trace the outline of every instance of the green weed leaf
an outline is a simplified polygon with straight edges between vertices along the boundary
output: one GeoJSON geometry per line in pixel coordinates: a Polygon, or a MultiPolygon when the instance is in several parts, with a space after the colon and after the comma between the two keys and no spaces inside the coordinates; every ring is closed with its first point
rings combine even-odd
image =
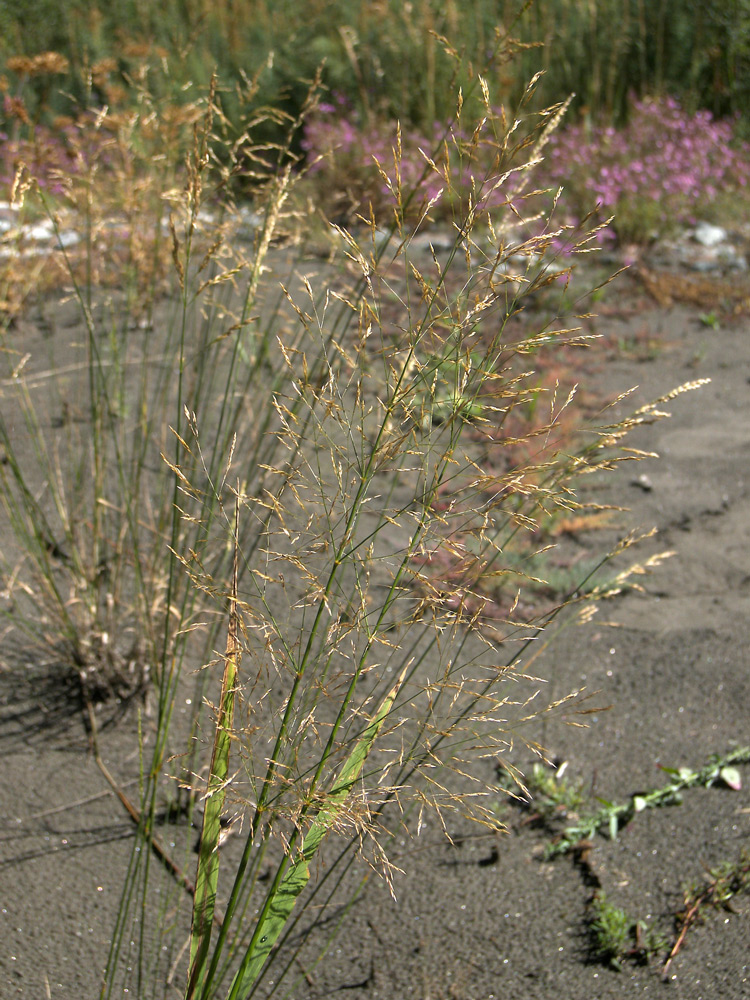
{"type": "Polygon", "coordinates": [[[720,769],[719,775],[722,781],[731,789],[737,791],[741,790],[742,786],[742,780],[738,768],[731,766],[726,766],[720,769]]]}

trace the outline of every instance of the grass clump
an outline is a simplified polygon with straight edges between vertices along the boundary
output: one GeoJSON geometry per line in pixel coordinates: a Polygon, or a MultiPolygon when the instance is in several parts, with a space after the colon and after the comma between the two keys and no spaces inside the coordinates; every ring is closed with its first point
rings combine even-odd
{"type": "Polygon", "coordinates": [[[630,947],[633,923],[625,912],[611,903],[604,893],[597,893],[591,905],[591,915],[589,925],[589,931],[591,939],[592,957],[596,960],[606,962],[614,969],[621,970],[623,958],[630,947]]]}
{"type": "MultiPolygon", "coordinates": [[[[605,586],[589,577],[544,613],[521,614],[524,579],[509,555],[521,539],[557,517],[587,510],[575,491],[579,479],[635,455],[617,451],[629,429],[664,415],[656,403],[584,437],[555,436],[573,389],[529,430],[528,360],[554,344],[585,345],[590,335],[577,326],[512,333],[511,321],[534,293],[560,278],[555,249],[563,236],[574,254],[588,252],[595,236],[524,215],[532,171],[564,107],[532,120],[522,142],[493,110],[488,83],[478,79],[484,111],[467,144],[454,134],[424,159],[424,174],[441,182],[429,198],[405,180],[400,132],[378,173],[390,200],[382,226],[373,209],[353,228],[334,227],[341,251],[333,264],[309,259],[287,243],[299,224],[290,214],[305,167],[293,155],[297,118],[280,147],[254,141],[254,117],[228,138],[220,88],[177,108],[149,95],[143,77],[139,109],[124,117],[103,107],[94,122],[102,137],[63,178],[54,201],[23,167],[14,179],[14,199],[48,215],[59,240],[64,209],[84,233],[79,255],[59,249],[80,320],[74,339],[55,338],[44,366],[8,320],[3,330],[0,491],[13,543],[3,554],[3,611],[15,633],[41,645],[51,666],[77,675],[99,762],[96,701],[149,691],[140,727],[142,765],[136,835],[104,977],[103,998],[125,989],[146,998],[181,977],[187,998],[244,997],[274,992],[338,891],[356,892],[347,876],[357,853],[391,885],[390,845],[398,834],[418,832],[431,809],[446,829],[455,814],[497,829],[486,760],[534,738],[528,729],[539,714],[577,707],[575,694],[538,709],[538,681],[529,673],[534,640],[567,609],[585,622],[595,601],[624,585],[627,568],[605,586]],[[169,881],[180,866],[170,861],[163,886],[151,855],[176,781],[186,817],[203,807],[196,880],[169,881]],[[451,223],[450,245],[419,252],[420,239],[445,200],[451,223]],[[503,577],[514,596],[506,613],[487,620],[487,581],[503,577]],[[232,196],[236,181],[256,192],[250,233],[232,196]],[[187,154],[181,163],[162,156],[174,128],[187,154]],[[176,734],[175,706],[188,692],[193,714],[176,734]],[[433,571],[444,553],[453,561],[451,574],[433,571]],[[226,826],[240,832],[224,847],[226,826]],[[112,288],[110,266],[124,281],[112,288]]],[[[630,548],[628,538],[599,562],[630,548]]]]}
{"type": "MultiPolygon", "coordinates": [[[[172,62],[167,92],[173,99],[189,80],[206,87],[214,69],[223,80],[237,80],[248,66],[260,66],[273,51],[274,64],[259,94],[259,105],[280,106],[296,116],[304,102],[305,89],[299,78],[312,78],[319,64],[325,60],[324,83],[369,118],[391,117],[425,133],[452,114],[452,94],[461,86],[473,102],[472,115],[480,102],[469,90],[476,68],[485,66],[494,86],[516,107],[528,78],[541,67],[545,70],[546,84],[542,104],[568,92],[577,94],[576,113],[619,122],[626,116],[631,95],[673,93],[689,108],[706,107],[716,115],[745,114],[748,95],[747,73],[750,33],[746,0],[698,6],[672,0],[644,4],[638,0],[600,0],[595,5],[581,0],[473,0],[462,5],[423,0],[407,8],[397,3],[364,3],[359,0],[335,0],[302,8],[298,3],[261,0],[246,8],[219,0],[208,9],[200,0],[167,0],[158,10],[136,3],[113,6],[98,0],[85,4],[77,0],[7,0],[0,12],[0,60],[57,50],[70,61],[57,94],[46,77],[30,75],[28,62],[5,67],[11,96],[22,90],[34,115],[52,101],[56,113],[66,110],[64,94],[82,95],[84,72],[107,62],[113,65],[113,80],[122,91],[133,74],[133,62],[148,50],[156,60],[172,62]],[[497,40],[511,36],[517,39],[515,60],[497,40]],[[457,69],[450,50],[461,53],[464,63],[457,69]]],[[[226,111],[235,123],[241,114],[230,95],[226,111]]]]}
{"type": "Polygon", "coordinates": [[[656,953],[664,950],[665,944],[663,937],[644,921],[635,921],[622,909],[614,905],[601,890],[597,892],[591,901],[587,925],[592,960],[606,964],[616,971],[621,971],[624,961],[630,959],[644,964],[656,953]]]}

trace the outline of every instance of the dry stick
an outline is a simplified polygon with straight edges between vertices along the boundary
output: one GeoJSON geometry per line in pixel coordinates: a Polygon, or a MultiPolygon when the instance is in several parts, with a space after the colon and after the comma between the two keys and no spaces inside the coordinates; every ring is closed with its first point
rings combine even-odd
{"type": "Polygon", "coordinates": [[[681,947],[688,931],[695,921],[701,908],[711,897],[715,893],[720,880],[717,876],[710,883],[696,898],[686,911],[682,920],[682,926],[679,934],[662,969],[662,975],[666,977],[673,959],[677,954],[681,947]]]}
{"type": "MultiPolygon", "coordinates": [[[[139,811],[122,790],[102,760],[98,743],[98,731],[92,704],[84,688],[83,694],[90,728],[90,746],[97,765],[117,797],[133,820],[137,827],[141,826],[142,817],[139,811]]],[[[195,886],[169,854],[155,833],[151,832],[147,839],[153,851],[165,867],[186,890],[193,898],[195,894],[195,886]]],[[[214,911],[213,919],[218,927],[222,927],[223,919],[219,912],[214,911]]]]}
{"type": "Polygon", "coordinates": [[[679,935],[662,969],[662,975],[666,977],[673,959],[677,954],[680,949],[690,927],[692,925],[703,902],[708,898],[715,887],[715,884],[707,888],[694,902],[686,912],[679,935]]]}
{"type": "Polygon", "coordinates": [[[304,978],[309,986],[313,987],[315,986],[315,982],[311,974],[305,967],[302,963],[298,956],[295,960],[301,971],[304,978]]]}
{"type": "Polygon", "coordinates": [[[167,976],[166,983],[169,987],[173,983],[178,969],[184,955],[190,943],[191,937],[192,936],[188,935],[176,956],[174,960],[167,976]]]}

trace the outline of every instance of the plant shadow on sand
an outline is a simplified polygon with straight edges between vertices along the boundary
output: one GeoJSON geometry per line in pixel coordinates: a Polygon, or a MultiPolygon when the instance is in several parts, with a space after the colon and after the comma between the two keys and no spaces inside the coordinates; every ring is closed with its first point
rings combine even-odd
{"type": "MultiPolygon", "coordinates": [[[[51,661],[45,665],[20,654],[15,657],[5,651],[4,658],[7,672],[13,674],[13,684],[3,687],[1,742],[7,752],[19,752],[21,745],[37,749],[42,745],[66,743],[80,749],[81,726],[85,705],[79,675],[63,661],[59,665],[51,661]]],[[[107,713],[110,717],[106,725],[115,724],[128,710],[124,703],[115,708],[108,702],[107,713]]]]}

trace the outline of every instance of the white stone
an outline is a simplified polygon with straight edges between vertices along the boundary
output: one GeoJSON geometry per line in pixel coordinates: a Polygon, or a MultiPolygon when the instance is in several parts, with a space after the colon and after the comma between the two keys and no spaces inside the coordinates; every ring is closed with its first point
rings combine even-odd
{"type": "Polygon", "coordinates": [[[76,245],[81,242],[81,238],[80,234],[72,230],[66,230],[59,233],[58,242],[58,247],[67,248],[76,245]]]}
{"type": "Polygon", "coordinates": [[[726,230],[721,227],[705,222],[701,222],[696,225],[692,235],[695,241],[706,247],[715,247],[727,240],[728,236],[726,230]]]}
{"type": "Polygon", "coordinates": [[[42,241],[50,239],[54,234],[54,227],[50,221],[45,221],[26,228],[24,232],[26,238],[35,241],[42,241]]]}

